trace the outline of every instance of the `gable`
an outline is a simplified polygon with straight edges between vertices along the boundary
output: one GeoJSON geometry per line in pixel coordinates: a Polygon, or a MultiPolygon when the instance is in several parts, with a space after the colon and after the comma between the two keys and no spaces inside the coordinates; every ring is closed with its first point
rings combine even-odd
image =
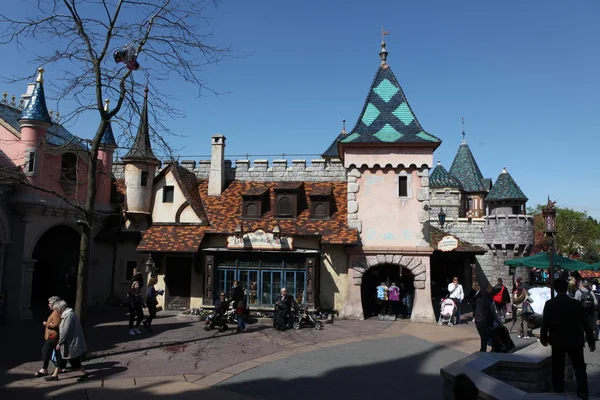
{"type": "Polygon", "coordinates": [[[207,224],[207,218],[196,211],[186,195],[185,191],[186,189],[176,177],[172,169],[161,176],[154,183],[153,192],[152,223],[163,224],[187,223],[194,224],[207,224]]]}

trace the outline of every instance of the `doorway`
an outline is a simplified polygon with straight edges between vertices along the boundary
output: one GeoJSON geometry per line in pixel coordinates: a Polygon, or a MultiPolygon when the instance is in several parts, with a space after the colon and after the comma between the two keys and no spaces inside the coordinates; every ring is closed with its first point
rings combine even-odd
{"type": "Polygon", "coordinates": [[[33,273],[31,299],[31,309],[34,316],[40,314],[44,315],[48,313],[47,299],[52,296],[58,296],[67,301],[70,307],[75,307],[76,285],[76,279],[67,279],[71,267],[77,271],[79,260],[80,234],[72,227],[65,225],[60,225],[49,229],[39,239],[33,251],[32,258],[36,260],[33,273]]]}
{"type": "Polygon", "coordinates": [[[363,314],[365,319],[377,316],[382,308],[382,303],[377,301],[377,287],[383,282],[389,286],[394,282],[400,289],[400,301],[396,302],[392,302],[392,308],[395,314],[405,317],[409,317],[412,310],[412,302],[414,291],[414,278],[408,270],[398,265],[385,264],[380,266],[372,267],[366,271],[362,278],[361,291],[361,295],[363,310],[363,314]]]}
{"type": "Polygon", "coordinates": [[[166,286],[165,310],[172,310],[181,311],[189,309],[190,305],[191,287],[192,259],[186,258],[168,257],[167,260],[165,280],[166,286]]]}

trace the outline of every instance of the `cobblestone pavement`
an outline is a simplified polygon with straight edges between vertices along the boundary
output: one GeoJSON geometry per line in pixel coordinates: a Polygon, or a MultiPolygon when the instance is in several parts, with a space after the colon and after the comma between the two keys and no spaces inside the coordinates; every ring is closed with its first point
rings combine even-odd
{"type": "MultiPolygon", "coordinates": [[[[398,390],[396,380],[405,381],[404,387],[422,386],[435,398],[441,391],[439,368],[476,350],[480,344],[473,324],[450,328],[427,324],[418,324],[403,320],[394,322],[337,320],[320,331],[308,328],[297,331],[277,332],[266,324],[253,324],[245,334],[207,332],[202,329],[203,323],[177,319],[164,313],[156,320],[153,334],[129,336],[126,324],[127,312],[123,309],[100,309],[91,315],[87,334],[90,359],[84,365],[91,374],[91,380],[83,384],[74,384],[77,373],[63,374],[59,382],[49,383],[31,376],[41,366],[40,351],[43,342],[41,321],[27,322],[12,322],[0,328],[0,340],[3,346],[0,362],[0,399],[56,398],[85,399],[155,397],[177,394],[179,398],[197,398],[200,393],[203,399],[234,399],[269,398],[279,390],[305,393],[313,386],[321,393],[328,393],[327,387],[343,387],[345,382],[352,382],[349,398],[360,392],[363,396],[372,393],[373,384],[398,390]],[[250,377],[264,383],[264,389],[246,384],[250,377]],[[373,371],[386,371],[380,375],[373,371]]],[[[586,359],[595,365],[589,373],[600,371],[598,358],[586,359]]],[[[533,342],[514,338],[521,348],[533,342]]]]}

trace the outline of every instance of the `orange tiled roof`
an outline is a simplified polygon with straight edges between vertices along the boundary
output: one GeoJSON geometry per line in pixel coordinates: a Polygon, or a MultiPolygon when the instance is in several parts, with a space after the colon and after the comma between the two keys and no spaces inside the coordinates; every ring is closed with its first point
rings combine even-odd
{"type": "Polygon", "coordinates": [[[313,192],[321,194],[331,191],[333,195],[332,215],[329,219],[321,220],[310,219],[309,207],[303,207],[296,219],[279,219],[273,217],[275,189],[281,187],[280,182],[266,182],[232,181],[228,183],[220,196],[207,196],[208,180],[199,180],[198,189],[210,226],[184,225],[154,225],[147,230],[137,250],[143,252],[153,251],[160,252],[196,252],[205,234],[233,234],[239,222],[245,232],[261,229],[268,232],[273,230],[275,225],[279,225],[282,235],[288,236],[301,235],[307,236],[320,235],[323,244],[346,244],[350,245],[358,243],[358,231],[347,228],[347,187],[345,182],[303,182],[305,201],[300,201],[306,205],[310,205],[310,196],[313,192]],[[258,192],[267,189],[270,196],[270,206],[260,219],[241,219],[243,194],[258,192]]]}
{"type": "Polygon", "coordinates": [[[585,271],[578,271],[579,275],[584,279],[591,279],[600,278],[600,271],[594,271],[589,270],[585,271]]]}
{"type": "Polygon", "coordinates": [[[191,225],[152,225],[144,234],[137,248],[137,252],[168,252],[191,253],[195,253],[198,249],[206,231],[207,226],[191,225]]]}

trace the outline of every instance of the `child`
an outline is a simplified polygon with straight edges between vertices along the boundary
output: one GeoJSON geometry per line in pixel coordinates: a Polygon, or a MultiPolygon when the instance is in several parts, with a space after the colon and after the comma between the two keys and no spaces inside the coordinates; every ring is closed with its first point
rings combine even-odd
{"type": "Polygon", "coordinates": [[[145,327],[148,332],[152,332],[151,325],[152,321],[156,316],[156,308],[158,303],[157,296],[162,294],[163,296],[164,290],[156,290],[155,285],[158,281],[157,277],[150,277],[148,284],[146,304],[148,309],[149,317],[143,322],[145,327]]]}

